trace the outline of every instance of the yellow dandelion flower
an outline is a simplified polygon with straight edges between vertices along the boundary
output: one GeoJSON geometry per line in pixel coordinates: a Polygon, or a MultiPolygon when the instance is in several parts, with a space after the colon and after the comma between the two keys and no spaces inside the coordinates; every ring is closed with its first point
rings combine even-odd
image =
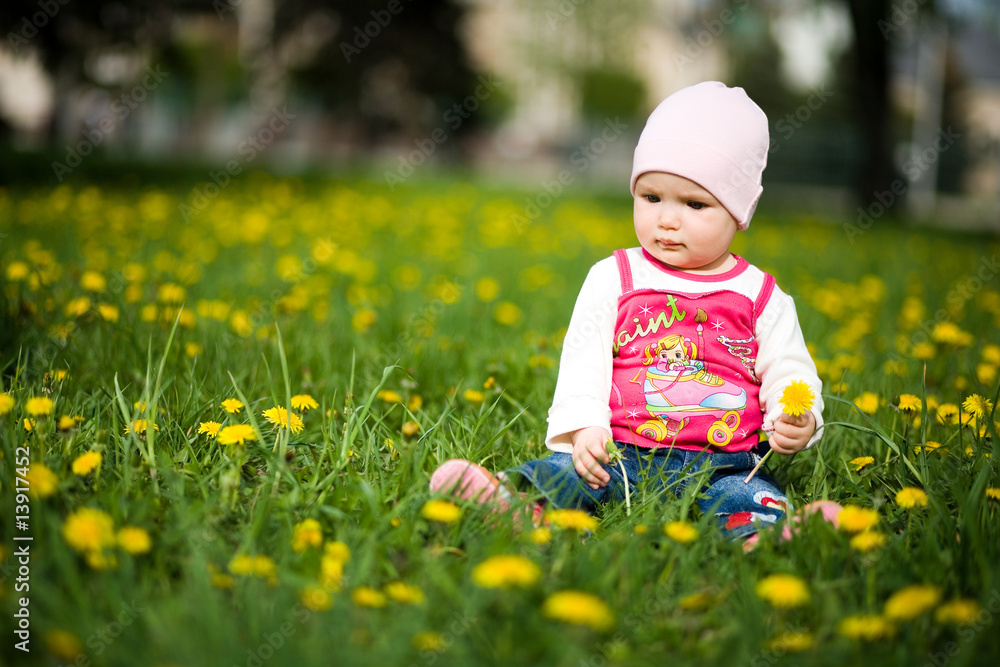
{"type": "Polygon", "coordinates": [[[853,505],[846,505],[838,515],[839,526],[842,530],[853,533],[857,533],[869,530],[878,524],[879,516],[876,510],[853,505]]]}
{"type": "Polygon", "coordinates": [[[984,362],[993,364],[1000,365],[1000,345],[994,344],[988,344],[983,346],[981,353],[981,357],[984,362]]]}
{"type": "Polygon", "coordinates": [[[783,406],[783,411],[790,416],[799,416],[812,409],[815,398],[815,395],[811,387],[803,381],[796,380],[790,383],[783,391],[780,401],[783,406]]]}
{"type": "Polygon", "coordinates": [[[987,498],[991,500],[1000,501],[1000,488],[990,487],[985,490],[985,494],[987,498]]]}
{"type": "Polygon", "coordinates": [[[638,524],[633,528],[633,533],[637,535],[644,535],[648,533],[648,527],[643,524],[638,524]]]}
{"type": "Polygon", "coordinates": [[[423,400],[421,396],[417,395],[412,395],[408,400],[407,407],[411,412],[415,412],[421,409],[423,405],[423,400]]]}
{"type": "Polygon", "coordinates": [[[240,576],[255,576],[272,582],[276,581],[276,565],[272,559],[263,555],[256,555],[254,556],[242,554],[233,557],[229,564],[229,570],[233,575],[240,576]]]}
{"type": "Polygon", "coordinates": [[[928,496],[923,490],[915,487],[904,487],[895,496],[896,503],[902,507],[908,509],[916,507],[926,507],[928,504],[928,496]]]}
{"type": "Polygon", "coordinates": [[[133,555],[137,555],[149,552],[151,549],[151,539],[147,531],[140,527],[132,526],[124,526],[118,532],[116,538],[117,543],[127,552],[133,555]]]}
{"type": "Polygon", "coordinates": [[[425,603],[425,596],[422,590],[418,587],[404,582],[396,581],[388,584],[384,586],[384,593],[390,599],[401,604],[410,604],[415,605],[425,603]]]}
{"type": "Polygon", "coordinates": [[[530,540],[537,545],[542,546],[548,544],[552,538],[552,532],[550,528],[543,526],[533,529],[529,534],[530,540]]]}
{"type": "Polygon", "coordinates": [[[699,536],[696,527],[689,522],[685,521],[673,521],[666,524],[663,529],[664,534],[673,541],[680,543],[689,543],[695,541],[699,536]]]}
{"type": "Polygon", "coordinates": [[[213,421],[208,421],[199,423],[198,434],[206,434],[210,439],[215,439],[223,425],[219,422],[213,421]]]}
{"type": "Polygon", "coordinates": [[[64,630],[55,629],[46,633],[45,638],[45,644],[48,651],[55,656],[69,662],[75,662],[78,656],[83,652],[84,648],[82,642],[74,634],[64,630]]]}
{"type": "Polygon", "coordinates": [[[418,434],[420,430],[420,426],[417,422],[413,421],[408,421],[403,424],[401,429],[403,436],[409,438],[413,437],[418,434]]]}
{"type": "Polygon", "coordinates": [[[319,405],[311,395],[305,394],[300,394],[291,397],[291,405],[293,409],[306,411],[310,409],[315,409],[319,408],[319,405]]]}
{"type": "Polygon", "coordinates": [[[862,553],[866,553],[885,544],[887,537],[883,534],[876,531],[867,530],[855,535],[850,539],[849,544],[851,548],[862,553]]]}
{"type": "Polygon", "coordinates": [[[157,298],[161,303],[176,304],[180,304],[185,300],[186,294],[185,288],[175,283],[165,283],[160,285],[157,291],[157,298]]]}
{"type": "MultiPolygon", "coordinates": [[[[145,434],[151,424],[144,419],[136,419],[131,425],[127,425],[124,432],[127,434],[131,432],[138,434],[145,434]]],[[[159,431],[159,427],[156,423],[152,423],[151,425],[154,431],[159,431]]]]}
{"type": "Polygon", "coordinates": [[[869,465],[874,464],[874,458],[870,456],[864,456],[855,458],[850,461],[850,465],[854,466],[855,472],[857,472],[869,465]]]}
{"type": "Polygon", "coordinates": [[[978,616],[981,610],[979,603],[975,600],[970,599],[956,598],[941,605],[935,612],[935,621],[943,624],[966,625],[972,624],[978,616]]]}
{"type": "Polygon", "coordinates": [[[810,596],[806,583],[799,578],[788,574],[775,574],[762,579],[755,587],[756,594],[774,607],[783,608],[789,608],[803,605],[809,602],[810,596]]]}
{"type": "Polygon", "coordinates": [[[58,478],[54,472],[42,463],[34,462],[29,465],[26,478],[28,482],[28,494],[34,498],[46,498],[52,495],[57,490],[58,484],[58,478]]]}
{"type": "Polygon", "coordinates": [[[582,510],[569,508],[571,509],[556,509],[548,511],[546,515],[551,524],[560,528],[575,530],[579,532],[588,531],[595,531],[598,526],[598,522],[596,518],[582,510]]]}
{"type": "Polygon", "coordinates": [[[375,395],[381,400],[388,403],[403,403],[403,400],[399,393],[392,390],[381,390],[375,395]]]}
{"type": "Polygon", "coordinates": [[[280,406],[275,406],[262,412],[263,417],[269,422],[280,427],[288,427],[294,433],[300,433],[304,428],[304,423],[302,419],[293,412],[289,412],[284,408],[280,406]]]}
{"type": "Polygon", "coordinates": [[[772,651],[797,652],[807,651],[813,648],[815,644],[815,638],[811,633],[805,632],[786,632],[781,635],[774,637],[766,643],[766,647],[772,651]]]}
{"type": "Polygon", "coordinates": [[[7,279],[12,282],[18,282],[22,281],[30,275],[30,266],[26,263],[22,261],[14,261],[7,265],[6,274],[7,279]]]}
{"type": "Polygon", "coordinates": [[[97,306],[98,314],[106,321],[112,323],[118,322],[120,315],[118,307],[112,304],[100,303],[97,306]]]}
{"type": "Polygon", "coordinates": [[[915,584],[896,591],[886,602],[884,608],[885,617],[895,620],[914,620],[936,606],[940,599],[941,593],[937,587],[921,584],[915,584]]]}
{"type": "Polygon", "coordinates": [[[30,432],[34,431],[36,423],[34,419],[25,418],[23,421],[23,426],[26,432],[30,432]]]}
{"type": "Polygon", "coordinates": [[[323,542],[322,528],[319,522],[312,518],[308,518],[294,525],[291,544],[294,552],[301,553],[310,547],[319,547],[323,542]]]}
{"type": "Polygon", "coordinates": [[[899,410],[905,413],[919,413],[922,409],[922,402],[920,398],[911,394],[900,394],[898,402],[898,406],[899,410]]]}
{"type": "Polygon", "coordinates": [[[236,444],[243,445],[248,442],[256,440],[256,435],[251,425],[245,424],[236,424],[222,427],[216,435],[216,439],[219,444],[226,445],[232,445],[236,444]]]}
{"type": "Polygon", "coordinates": [[[85,314],[89,311],[91,304],[90,298],[86,297],[78,297],[67,302],[64,308],[65,315],[72,318],[79,317],[85,314]]]}
{"type": "Polygon", "coordinates": [[[204,353],[204,347],[200,344],[192,341],[188,341],[190,342],[185,343],[185,354],[189,357],[195,357],[199,355],[204,353]]]}
{"type": "Polygon", "coordinates": [[[16,404],[15,398],[7,393],[0,392],[0,416],[6,415],[12,411],[16,404]]]}
{"type": "Polygon", "coordinates": [[[869,415],[874,415],[878,410],[880,402],[878,395],[872,392],[863,392],[860,396],[856,397],[853,401],[860,411],[869,415]]]}
{"type": "Polygon", "coordinates": [[[974,415],[978,420],[990,414],[993,408],[992,401],[988,400],[977,394],[972,394],[965,399],[962,406],[965,411],[974,415]]]}
{"type": "Polygon", "coordinates": [[[40,417],[47,416],[52,412],[54,405],[53,401],[49,398],[45,397],[31,397],[25,403],[25,412],[31,417],[40,417]]]}
{"type": "Polygon", "coordinates": [[[499,323],[506,326],[511,326],[515,325],[522,320],[523,314],[520,308],[516,305],[507,301],[499,303],[494,310],[494,319],[499,323]]]}
{"type": "Polygon", "coordinates": [[[421,511],[421,515],[428,520],[444,523],[454,523],[461,517],[461,509],[452,502],[444,500],[431,500],[425,503],[421,511]]]}
{"type": "Polygon", "coordinates": [[[472,572],[472,579],[475,584],[484,588],[497,588],[530,587],[538,581],[541,575],[541,570],[534,562],[520,555],[498,555],[489,558],[475,566],[472,572]]]}
{"type": "Polygon", "coordinates": [[[351,557],[351,553],[349,547],[345,543],[338,541],[333,541],[325,543],[324,552],[324,557],[326,557],[343,564],[347,563],[351,557]]]}
{"type": "Polygon", "coordinates": [[[604,631],[610,629],[614,623],[614,618],[610,609],[604,601],[592,594],[573,590],[564,590],[552,594],[543,602],[542,612],[547,618],[571,624],[588,626],[597,631],[604,631]]]}
{"type": "Polygon", "coordinates": [[[222,401],[221,406],[228,414],[235,414],[243,409],[244,405],[241,401],[235,398],[230,398],[222,401]]]}
{"type": "Polygon", "coordinates": [[[491,277],[484,277],[475,283],[475,292],[478,299],[483,302],[487,303],[496,299],[500,292],[500,285],[498,281],[491,277]]]}
{"type": "Polygon", "coordinates": [[[959,418],[960,410],[957,405],[950,403],[943,403],[937,407],[936,413],[936,417],[939,424],[957,424],[959,418]]]}
{"type": "Polygon", "coordinates": [[[352,601],[359,607],[378,608],[385,607],[387,600],[385,594],[373,588],[365,586],[361,586],[354,589],[351,594],[352,601]]]}
{"type": "Polygon", "coordinates": [[[64,538],[70,547],[81,553],[92,552],[98,552],[115,544],[114,522],[111,516],[98,509],[85,507],[70,514],[65,520],[62,530],[64,538]]]}
{"type": "Polygon", "coordinates": [[[895,627],[889,619],[879,615],[858,614],[846,617],[839,622],[837,628],[838,634],[852,640],[861,641],[874,641],[892,636],[895,632],[895,627]]]}
{"type": "Polygon", "coordinates": [[[463,398],[467,401],[474,404],[482,404],[485,400],[485,394],[482,392],[477,390],[471,389],[466,389],[463,393],[463,398]]]}
{"type": "Polygon", "coordinates": [[[78,418],[73,416],[66,415],[62,415],[57,422],[57,429],[62,432],[68,431],[74,428],[83,421],[82,417],[78,418]]]}
{"type": "Polygon", "coordinates": [[[211,585],[216,588],[223,589],[232,589],[235,585],[235,580],[232,575],[218,571],[218,570],[213,564],[209,563],[207,567],[210,574],[211,585]]]}
{"type": "Polygon", "coordinates": [[[431,654],[444,651],[450,645],[440,633],[428,631],[415,634],[411,639],[411,643],[417,650],[431,654]]]}
{"type": "Polygon", "coordinates": [[[320,586],[309,586],[301,591],[299,597],[300,601],[305,607],[311,611],[316,612],[328,610],[332,605],[333,599],[329,592],[324,588],[320,586]]]}
{"type": "Polygon", "coordinates": [[[95,451],[88,451],[78,456],[72,463],[72,469],[73,473],[79,476],[84,476],[89,474],[101,465],[102,461],[102,453],[95,451]]]}
{"type": "Polygon", "coordinates": [[[998,374],[998,368],[996,365],[989,363],[981,363],[976,365],[976,376],[979,383],[986,385],[991,385],[996,381],[998,374]]]}
{"type": "Polygon", "coordinates": [[[94,292],[101,292],[105,290],[107,286],[107,281],[101,274],[95,271],[86,271],[81,275],[80,282],[81,288],[87,291],[94,292]]]}

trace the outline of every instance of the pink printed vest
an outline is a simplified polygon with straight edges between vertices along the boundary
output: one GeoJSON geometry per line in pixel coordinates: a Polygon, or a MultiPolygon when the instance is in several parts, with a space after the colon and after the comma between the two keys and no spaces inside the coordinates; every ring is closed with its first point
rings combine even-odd
{"type": "Polygon", "coordinates": [[[699,293],[645,289],[634,290],[628,256],[623,249],[615,252],[622,286],[616,322],[610,407],[612,412],[611,426],[614,440],[648,448],[673,447],[680,449],[733,452],[751,450],[757,443],[763,416],[758,402],[759,382],[754,371],[756,355],[755,324],[775,285],[774,278],[766,273],[763,287],[754,301],[739,293],[724,289],[699,293]]]}

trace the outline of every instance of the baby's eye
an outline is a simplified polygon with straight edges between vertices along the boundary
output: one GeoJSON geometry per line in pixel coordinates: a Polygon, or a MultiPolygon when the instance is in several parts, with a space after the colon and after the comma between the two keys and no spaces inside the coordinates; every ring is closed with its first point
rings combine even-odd
{"type": "Polygon", "coordinates": [[[644,195],[644,198],[650,203],[658,203],[660,200],[658,196],[654,195],[644,195]]]}
{"type": "Polygon", "coordinates": [[[695,210],[701,210],[707,206],[704,203],[695,201],[689,201],[687,205],[695,210]]]}

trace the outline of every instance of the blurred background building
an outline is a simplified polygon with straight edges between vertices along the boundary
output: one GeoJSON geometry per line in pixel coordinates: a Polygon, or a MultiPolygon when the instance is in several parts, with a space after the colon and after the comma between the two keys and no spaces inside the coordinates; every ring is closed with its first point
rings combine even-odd
{"type": "Polygon", "coordinates": [[[283,172],[357,169],[387,179],[429,167],[474,168],[486,177],[537,185],[567,170],[577,184],[623,190],[632,149],[647,114],[660,100],[681,87],[710,78],[745,87],[769,116],[773,138],[766,183],[786,202],[854,215],[887,193],[908,203],[894,211],[956,224],[1000,229],[1000,8],[994,0],[328,0],[315,2],[263,0],[7,0],[0,9],[0,136],[4,181],[32,175],[53,185],[62,180],[54,163],[67,164],[83,151],[101,156],[90,164],[143,163],[254,164],[283,172]]]}

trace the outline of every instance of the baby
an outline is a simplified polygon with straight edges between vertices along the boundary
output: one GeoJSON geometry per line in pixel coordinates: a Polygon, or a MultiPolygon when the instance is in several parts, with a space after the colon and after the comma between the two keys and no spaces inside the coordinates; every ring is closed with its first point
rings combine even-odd
{"type": "Polygon", "coordinates": [[[668,488],[676,496],[695,478],[702,484],[698,502],[702,511],[714,513],[725,533],[734,538],[755,534],[761,526],[779,522],[791,508],[780,487],[763,472],[744,480],[768,449],[789,456],[819,441],[822,422],[821,382],[806,347],[792,299],[775,285],[774,278],[729,251],[737,232],[748,228],[762,191],[761,181],[769,146],[767,117],[742,89],[708,81],[676,92],[653,110],[635,148],[630,188],[634,199],[634,225],[639,247],[617,251],[592,267],[580,291],[564,341],[554,399],[549,411],[546,443],[552,454],[495,475],[464,459],[447,461],[432,474],[431,489],[510,508],[513,490],[535,489],[550,507],[595,510],[602,504],[625,499],[622,468],[610,462],[607,444],[612,439],[621,452],[629,485],[644,483],[647,492],[668,488]],[[794,417],[785,413],[779,397],[792,381],[808,384],[816,398],[811,410],[794,417]]]}

